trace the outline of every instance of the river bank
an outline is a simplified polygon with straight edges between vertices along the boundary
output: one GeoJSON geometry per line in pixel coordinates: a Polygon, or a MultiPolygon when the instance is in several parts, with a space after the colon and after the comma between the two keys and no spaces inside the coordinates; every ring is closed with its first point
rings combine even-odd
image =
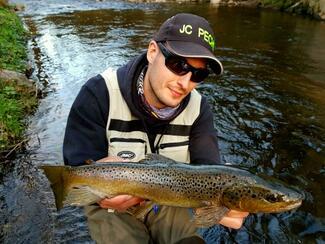
{"type": "Polygon", "coordinates": [[[264,7],[269,7],[277,9],[282,11],[299,14],[302,15],[306,15],[311,16],[317,19],[325,20],[325,0],[261,0],[261,6],[264,7]]]}
{"type": "MultiPolygon", "coordinates": [[[[210,4],[217,6],[238,7],[261,8],[266,8],[273,9],[289,13],[307,16],[320,20],[325,20],[325,0],[209,0],[210,4]]],[[[131,2],[166,2],[166,0],[128,0],[131,2]]],[[[181,3],[186,2],[204,2],[201,0],[177,0],[175,1],[181,3]]]]}
{"type": "Polygon", "coordinates": [[[274,9],[285,12],[306,16],[310,16],[313,18],[321,20],[325,20],[325,0],[211,0],[211,3],[220,5],[233,6],[253,7],[258,8],[269,8],[274,9]]]}
{"type": "Polygon", "coordinates": [[[1,27],[0,32],[0,114],[0,161],[4,162],[14,156],[16,151],[23,148],[24,141],[23,134],[27,126],[25,120],[25,116],[33,112],[37,104],[37,90],[32,80],[28,79],[25,73],[30,73],[27,63],[27,42],[28,34],[24,28],[21,21],[14,11],[12,7],[8,6],[5,1],[1,1],[0,8],[0,23],[1,27]]]}

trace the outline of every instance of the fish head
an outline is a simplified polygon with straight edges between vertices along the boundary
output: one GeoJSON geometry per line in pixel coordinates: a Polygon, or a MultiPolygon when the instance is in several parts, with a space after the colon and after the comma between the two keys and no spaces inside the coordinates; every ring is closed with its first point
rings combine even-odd
{"type": "Polygon", "coordinates": [[[281,184],[275,183],[263,182],[263,184],[254,182],[256,184],[238,184],[231,186],[224,190],[222,197],[222,204],[228,208],[231,209],[253,213],[276,213],[290,210],[299,207],[302,203],[303,195],[296,190],[288,187],[286,187],[281,184]]]}

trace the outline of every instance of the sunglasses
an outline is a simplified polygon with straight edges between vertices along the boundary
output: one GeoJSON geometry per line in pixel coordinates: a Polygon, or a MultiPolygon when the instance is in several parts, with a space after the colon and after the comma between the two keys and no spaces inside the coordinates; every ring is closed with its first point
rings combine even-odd
{"type": "Polygon", "coordinates": [[[209,74],[210,73],[208,69],[204,68],[195,68],[189,64],[187,62],[185,58],[176,55],[170,52],[162,43],[159,42],[157,43],[162,53],[165,58],[165,64],[168,69],[177,75],[181,76],[187,74],[188,72],[192,72],[191,81],[198,83],[202,82],[209,74]]]}

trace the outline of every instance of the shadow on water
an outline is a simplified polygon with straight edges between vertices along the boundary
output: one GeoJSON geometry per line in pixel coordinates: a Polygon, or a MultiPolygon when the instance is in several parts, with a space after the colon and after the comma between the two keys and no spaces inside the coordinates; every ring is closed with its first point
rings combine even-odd
{"type": "Polygon", "coordinates": [[[93,243],[89,236],[85,216],[80,208],[65,208],[58,213],[54,209],[53,195],[45,178],[37,169],[39,163],[62,164],[61,149],[65,125],[70,107],[80,88],[87,79],[111,66],[116,68],[144,50],[155,29],[168,17],[178,12],[190,12],[205,16],[212,23],[217,37],[217,53],[224,65],[225,73],[221,78],[212,77],[198,88],[209,100],[214,113],[215,125],[218,131],[223,162],[246,166],[257,172],[262,172],[280,179],[300,189],[307,196],[302,207],[295,211],[278,214],[255,214],[248,217],[243,228],[237,231],[218,226],[200,231],[208,243],[320,243],[325,241],[325,211],[323,207],[325,200],[321,190],[325,185],[325,125],[325,49],[323,44],[325,39],[325,23],[272,11],[231,8],[216,8],[208,4],[169,4],[81,1],[68,0],[62,1],[38,1],[26,0],[26,11],[22,14],[24,21],[32,33],[30,51],[33,57],[35,70],[34,75],[45,95],[37,111],[29,120],[27,153],[7,165],[1,164],[0,207],[2,215],[0,237],[2,243],[71,243],[93,243]]]}

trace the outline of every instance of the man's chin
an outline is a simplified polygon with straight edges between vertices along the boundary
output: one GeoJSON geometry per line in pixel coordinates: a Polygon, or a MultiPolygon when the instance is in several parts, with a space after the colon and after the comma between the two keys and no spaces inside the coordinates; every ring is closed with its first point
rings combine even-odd
{"type": "Polygon", "coordinates": [[[169,97],[164,99],[164,98],[159,100],[159,101],[162,106],[159,108],[167,108],[165,107],[176,108],[181,103],[184,98],[185,97],[174,99],[176,98],[170,97],[169,97]]]}

